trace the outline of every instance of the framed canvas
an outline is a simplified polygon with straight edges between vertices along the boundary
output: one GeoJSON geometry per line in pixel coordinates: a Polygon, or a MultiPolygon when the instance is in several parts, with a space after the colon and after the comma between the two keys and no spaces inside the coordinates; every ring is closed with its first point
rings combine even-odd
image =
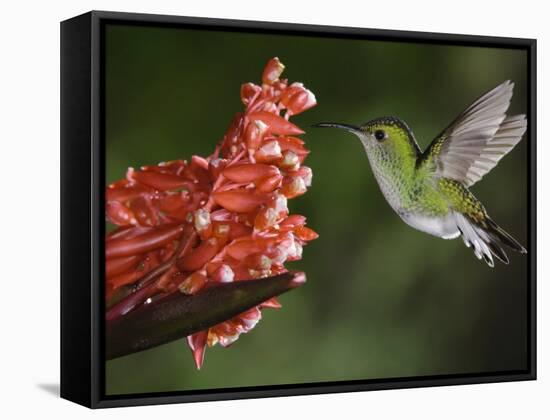
{"type": "Polygon", "coordinates": [[[90,408],[524,380],[535,379],[535,258],[536,40],[104,12],[90,12],[61,23],[61,173],[62,203],[61,354],[61,396],[90,408]]]}

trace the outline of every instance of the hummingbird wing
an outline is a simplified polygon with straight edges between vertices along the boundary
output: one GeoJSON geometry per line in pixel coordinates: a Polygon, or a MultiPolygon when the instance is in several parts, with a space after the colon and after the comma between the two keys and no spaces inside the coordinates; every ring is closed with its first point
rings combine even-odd
{"type": "Polygon", "coordinates": [[[459,181],[468,187],[477,182],[495,166],[503,156],[507,154],[520,140],[526,130],[527,122],[524,115],[506,116],[506,112],[509,106],[513,93],[514,84],[508,80],[480,97],[457,117],[440,135],[435,138],[420,158],[419,165],[433,165],[434,169],[439,176],[459,181]]]}

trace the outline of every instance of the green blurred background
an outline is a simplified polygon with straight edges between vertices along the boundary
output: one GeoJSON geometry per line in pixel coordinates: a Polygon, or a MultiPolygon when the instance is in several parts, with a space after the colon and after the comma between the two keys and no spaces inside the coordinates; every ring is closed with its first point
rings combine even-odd
{"type": "MultiPolygon", "coordinates": [[[[291,212],[307,215],[309,223],[321,236],[304,249],[304,259],[291,265],[309,275],[306,285],[281,297],[282,310],[264,310],[261,323],[227,350],[218,346],[208,349],[202,371],[196,371],[185,339],[106,363],[106,394],[119,394],[429,375],[517,370],[527,368],[527,257],[512,253],[509,267],[496,262],[494,270],[476,259],[460,240],[444,241],[409,228],[394,214],[377,187],[360,142],[344,132],[309,128],[314,122],[331,121],[358,124],[382,115],[397,115],[410,124],[422,148],[478,96],[508,78],[516,83],[511,113],[527,112],[527,54],[520,50],[207,31],[115,25],[106,26],[106,155],[108,183],[123,177],[127,167],[211,153],[217,141],[221,139],[234,113],[242,109],[238,93],[242,82],[259,82],[264,63],[275,55],[286,65],[285,78],[302,82],[316,94],[319,106],[292,119],[308,132],[303,136],[311,153],[306,163],[314,170],[314,184],[305,196],[290,201],[291,212]]],[[[492,217],[523,244],[527,245],[527,140],[523,140],[497,167],[472,189],[486,206],[492,217]]]]}

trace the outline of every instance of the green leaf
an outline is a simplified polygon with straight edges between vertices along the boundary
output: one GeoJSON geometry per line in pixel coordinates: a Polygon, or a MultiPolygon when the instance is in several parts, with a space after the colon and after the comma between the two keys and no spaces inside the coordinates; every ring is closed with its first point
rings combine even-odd
{"type": "Polygon", "coordinates": [[[254,280],[240,281],[210,287],[195,295],[187,295],[176,293],[158,301],[141,307],[119,318],[106,322],[106,359],[109,360],[144,350],[185,337],[196,332],[201,331],[227,320],[271,298],[301,285],[305,280],[304,274],[300,272],[290,272],[272,277],[254,280]]]}

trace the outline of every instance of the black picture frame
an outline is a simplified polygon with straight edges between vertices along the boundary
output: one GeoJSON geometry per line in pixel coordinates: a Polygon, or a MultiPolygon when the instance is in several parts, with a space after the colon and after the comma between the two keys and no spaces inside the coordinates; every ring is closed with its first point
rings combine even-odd
{"type": "Polygon", "coordinates": [[[536,380],[536,55],[536,39],[524,39],[400,31],[202,18],[94,11],[61,22],[61,347],[61,397],[91,408],[97,408],[281,396],[374,390],[528,380],[536,380]],[[519,49],[527,50],[529,79],[528,98],[529,209],[528,232],[529,264],[528,369],[519,371],[429,376],[413,378],[345,381],[339,382],[221,389],[112,396],[105,396],[104,323],[104,304],[103,300],[105,151],[103,94],[104,86],[103,63],[104,41],[103,32],[105,23],[118,23],[191,28],[205,28],[239,32],[276,33],[362,39],[519,49]]]}

